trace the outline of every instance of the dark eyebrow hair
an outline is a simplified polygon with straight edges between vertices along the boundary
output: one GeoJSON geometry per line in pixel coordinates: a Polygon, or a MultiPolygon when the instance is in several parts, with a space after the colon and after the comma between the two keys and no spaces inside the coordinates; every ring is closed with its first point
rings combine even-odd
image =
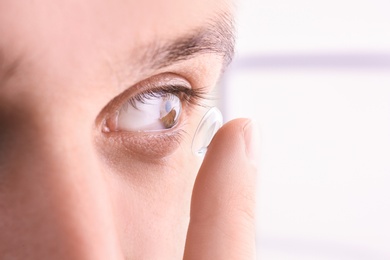
{"type": "Polygon", "coordinates": [[[192,30],[187,34],[169,43],[150,47],[144,60],[149,60],[149,67],[157,69],[168,66],[176,62],[190,59],[197,55],[206,54],[214,54],[222,57],[223,61],[223,70],[229,65],[233,58],[235,45],[234,22],[232,17],[230,14],[224,13],[216,16],[203,26],[197,29],[192,30]]]}

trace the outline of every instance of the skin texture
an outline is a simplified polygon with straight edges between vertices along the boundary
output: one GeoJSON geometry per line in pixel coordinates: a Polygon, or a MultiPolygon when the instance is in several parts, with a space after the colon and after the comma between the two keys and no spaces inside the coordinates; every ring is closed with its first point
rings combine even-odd
{"type": "Polygon", "coordinates": [[[203,161],[191,153],[191,139],[205,109],[191,104],[184,105],[178,125],[171,129],[158,132],[110,131],[110,119],[127,99],[166,81],[185,81],[190,88],[211,92],[229,60],[229,18],[232,12],[231,4],[223,0],[209,1],[156,0],[134,1],[128,0],[34,1],[2,0],[0,6],[0,259],[184,259],[213,259],[254,259],[254,187],[256,170],[252,161],[254,150],[251,138],[251,122],[246,119],[237,119],[225,124],[215,136],[203,161]],[[220,24],[225,37],[205,37],[195,42],[208,45],[189,53],[181,51],[172,56],[174,43],[194,35],[208,35],[203,28],[217,28],[220,24]]]}

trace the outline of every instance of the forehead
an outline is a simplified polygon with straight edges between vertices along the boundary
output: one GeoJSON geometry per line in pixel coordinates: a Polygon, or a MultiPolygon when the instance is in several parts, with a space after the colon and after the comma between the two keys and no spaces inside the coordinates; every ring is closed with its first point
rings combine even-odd
{"type": "Polygon", "coordinates": [[[48,50],[52,46],[61,47],[89,44],[114,44],[118,41],[136,44],[141,44],[148,41],[152,38],[167,39],[175,37],[175,35],[183,33],[190,28],[198,26],[220,13],[229,11],[229,6],[225,0],[217,0],[213,1],[205,0],[188,1],[182,0],[145,0],[141,1],[127,0],[114,0],[110,1],[100,0],[68,1],[62,0],[52,1],[48,0],[34,1],[2,0],[0,4],[0,31],[2,36],[1,45],[7,44],[14,46],[28,44],[48,50]]]}
{"type": "Polygon", "coordinates": [[[94,60],[100,59],[104,56],[109,57],[122,57],[126,55],[135,57],[140,46],[147,46],[152,42],[168,41],[185,34],[190,30],[204,25],[222,13],[230,13],[232,9],[228,0],[194,0],[190,1],[182,0],[113,0],[109,1],[103,0],[56,0],[27,1],[17,0],[1,0],[0,5],[0,57],[3,63],[7,63],[7,57],[17,60],[21,57],[26,60],[32,60],[28,70],[32,70],[34,66],[40,66],[39,71],[45,71],[49,72],[48,67],[54,72],[62,71],[58,66],[77,67],[90,67],[94,60]],[[129,54],[129,50],[136,50],[129,54]]]}

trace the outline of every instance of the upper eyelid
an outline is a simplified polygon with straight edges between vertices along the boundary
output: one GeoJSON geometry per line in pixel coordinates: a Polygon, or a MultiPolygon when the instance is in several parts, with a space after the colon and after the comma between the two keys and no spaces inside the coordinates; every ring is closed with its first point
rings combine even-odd
{"type": "Polygon", "coordinates": [[[129,100],[130,104],[134,105],[135,101],[143,102],[144,101],[150,98],[156,98],[161,97],[166,94],[172,94],[178,96],[183,94],[185,95],[180,97],[185,99],[181,101],[184,101],[189,102],[203,99],[207,99],[206,94],[206,92],[202,89],[192,89],[178,85],[179,86],[171,85],[167,85],[169,86],[160,87],[152,89],[149,89],[144,92],[139,93],[129,98],[129,100]]]}
{"type": "Polygon", "coordinates": [[[170,73],[165,76],[161,76],[166,80],[155,80],[155,78],[160,78],[160,76],[155,76],[139,82],[132,87],[125,91],[113,100],[117,99],[114,105],[109,109],[114,111],[121,109],[121,107],[130,101],[135,99],[144,97],[149,94],[153,95],[158,92],[163,93],[163,92],[173,94],[184,94],[185,101],[192,104],[205,107],[207,106],[204,101],[211,99],[207,94],[208,93],[207,88],[198,87],[196,88],[191,85],[188,81],[177,75],[170,73]],[[170,77],[173,79],[166,79],[170,77]]]}
{"type": "Polygon", "coordinates": [[[188,88],[192,88],[192,86],[189,82],[179,75],[174,73],[166,73],[153,76],[148,78],[140,81],[127,88],[127,89],[120,93],[109,101],[103,108],[99,114],[96,121],[97,123],[102,122],[107,115],[112,113],[117,110],[121,108],[121,106],[125,104],[129,98],[135,96],[148,90],[155,89],[169,84],[173,84],[173,83],[188,87],[188,88]]]}

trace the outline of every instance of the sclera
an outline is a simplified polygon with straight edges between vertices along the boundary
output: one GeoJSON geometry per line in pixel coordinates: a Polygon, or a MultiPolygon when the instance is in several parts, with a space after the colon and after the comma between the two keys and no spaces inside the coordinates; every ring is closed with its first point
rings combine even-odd
{"type": "Polygon", "coordinates": [[[207,111],[201,120],[196,130],[192,143],[192,151],[195,155],[200,156],[204,156],[210,143],[214,136],[216,132],[220,129],[223,124],[223,119],[222,114],[217,107],[213,107],[207,111]]]}

